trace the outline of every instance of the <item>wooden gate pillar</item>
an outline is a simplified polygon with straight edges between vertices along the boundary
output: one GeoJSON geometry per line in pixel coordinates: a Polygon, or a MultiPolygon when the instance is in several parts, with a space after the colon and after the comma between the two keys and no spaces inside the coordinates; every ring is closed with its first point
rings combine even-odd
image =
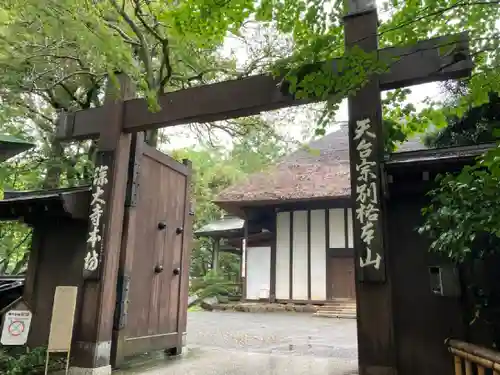
{"type": "MultiPolygon", "coordinates": [[[[354,246],[355,252],[359,375],[396,375],[396,355],[394,343],[391,288],[384,244],[384,220],[381,161],[383,160],[384,142],[382,131],[382,115],[381,96],[378,76],[367,77],[368,82],[348,100],[350,156],[351,164],[351,192],[353,212],[354,246]]],[[[350,0],[350,12],[345,18],[345,37],[346,49],[359,48],[369,56],[372,52],[377,58],[378,42],[377,33],[378,23],[376,7],[367,0],[350,0]]]]}
{"type": "Polygon", "coordinates": [[[89,227],[84,272],[84,285],[81,291],[82,310],[77,318],[76,327],[78,340],[74,344],[72,351],[73,359],[71,364],[73,373],[96,374],[111,374],[110,360],[114,310],[115,308],[117,275],[119,262],[128,168],[131,140],[131,135],[122,133],[123,112],[123,101],[132,98],[135,93],[131,81],[124,75],[119,74],[118,78],[119,88],[113,80],[109,82],[104,107],[107,126],[101,129],[98,145],[97,157],[92,187],[89,227]]]}

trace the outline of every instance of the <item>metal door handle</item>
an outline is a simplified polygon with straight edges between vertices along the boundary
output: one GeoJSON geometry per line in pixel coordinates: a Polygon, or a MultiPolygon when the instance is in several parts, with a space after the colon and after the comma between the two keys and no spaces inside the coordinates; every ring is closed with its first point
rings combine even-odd
{"type": "Polygon", "coordinates": [[[178,276],[180,273],[180,268],[176,268],[173,270],[173,274],[176,276],[178,276]]]}
{"type": "Polygon", "coordinates": [[[160,230],[164,230],[166,227],[167,226],[165,222],[162,221],[158,223],[158,229],[160,230]]]}
{"type": "Polygon", "coordinates": [[[155,273],[159,274],[160,273],[164,270],[164,267],[161,265],[157,265],[154,270],[155,272],[155,273]]]}
{"type": "Polygon", "coordinates": [[[183,227],[179,227],[177,228],[176,229],[176,234],[178,235],[182,233],[183,233],[183,227]]]}

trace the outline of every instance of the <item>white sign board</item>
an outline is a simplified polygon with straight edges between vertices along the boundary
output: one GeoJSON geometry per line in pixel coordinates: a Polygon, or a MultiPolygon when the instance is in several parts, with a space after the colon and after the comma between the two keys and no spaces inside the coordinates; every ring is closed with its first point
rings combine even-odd
{"type": "Polygon", "coordinates": [[[25,310],[11,310],[5,314],[4,322],[0,342],[2,345],[9,346],[21,346],[26,344],[28,337],[31,322],[32,318],[32,312],[25,310]]]}

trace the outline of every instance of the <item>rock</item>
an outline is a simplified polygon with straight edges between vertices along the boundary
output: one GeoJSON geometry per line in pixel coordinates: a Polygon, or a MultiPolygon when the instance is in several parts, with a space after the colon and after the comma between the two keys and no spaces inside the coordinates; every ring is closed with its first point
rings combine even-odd
{"type": "Polygon", "coordinates": [[[204,298],[200,305],[202,308],[208,311],[213,311],[214,309],[214,305],[218,304],[218,300],[217,297],[204,298]]]}
{"type": "Polygon", "coordinates": [[[286,311],[285,306],[281,305],[282,304],[278,304],[273,306],[271,304],[270,311],[280,312],[282,312],[286,311]]]}
{"type": "Polygon", "coordinates": [[[245,306],[242,304],[236,304],[233,308],[234,311],[244,312],[245,310],[245,306]]]}
{"type": "Polygon", "coordinates": [[[219,295],[218,300],[221,304],[224,304],[229,303],[229,297],[227,296],[220,296],[219,295]]]}
{"type": "Polygon", "coordinates": [[[188,299],[188,305],[189,305],[194,302],[199,298],[197,295],[191,295],[193,296],[189,296],[188,299]]]}
{"type": "Polygon", "coordinates": [[[318,309],[315,305],[309,304],[308,304],[304,306],[304,310],[303,311],[307,313],[315,313],[319,310],[318,309]]]}

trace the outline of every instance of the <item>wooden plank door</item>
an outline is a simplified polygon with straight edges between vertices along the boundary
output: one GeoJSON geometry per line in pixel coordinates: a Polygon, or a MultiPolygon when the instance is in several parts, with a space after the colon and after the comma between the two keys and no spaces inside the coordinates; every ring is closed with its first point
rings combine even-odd
{"type": "Polygon", "coordinates": [[[190,168],[180,163],[151,147],[143,144],[141,152],[137,198],[132,217],[129,218],[124,239],[126,243],[121,249],[127,253],[122,272],[129,276],[126,294],[126,323],[121,327],[116,336],[115,365],[116,367],[128,356],[160,349],[175,351],[179,350],[185,330],[188,274],[189,264],[189,248],[186,243],[191,235],[191,227],[188,222],[188,189],[190,168]]]}
{"type": "Polygon", "coordinates": [[[355,298],[355,286],[354,263],[354,258],[350,257],[329,257],[329,276],[331,292],[330,293],[331,298],[355,298]]]}

